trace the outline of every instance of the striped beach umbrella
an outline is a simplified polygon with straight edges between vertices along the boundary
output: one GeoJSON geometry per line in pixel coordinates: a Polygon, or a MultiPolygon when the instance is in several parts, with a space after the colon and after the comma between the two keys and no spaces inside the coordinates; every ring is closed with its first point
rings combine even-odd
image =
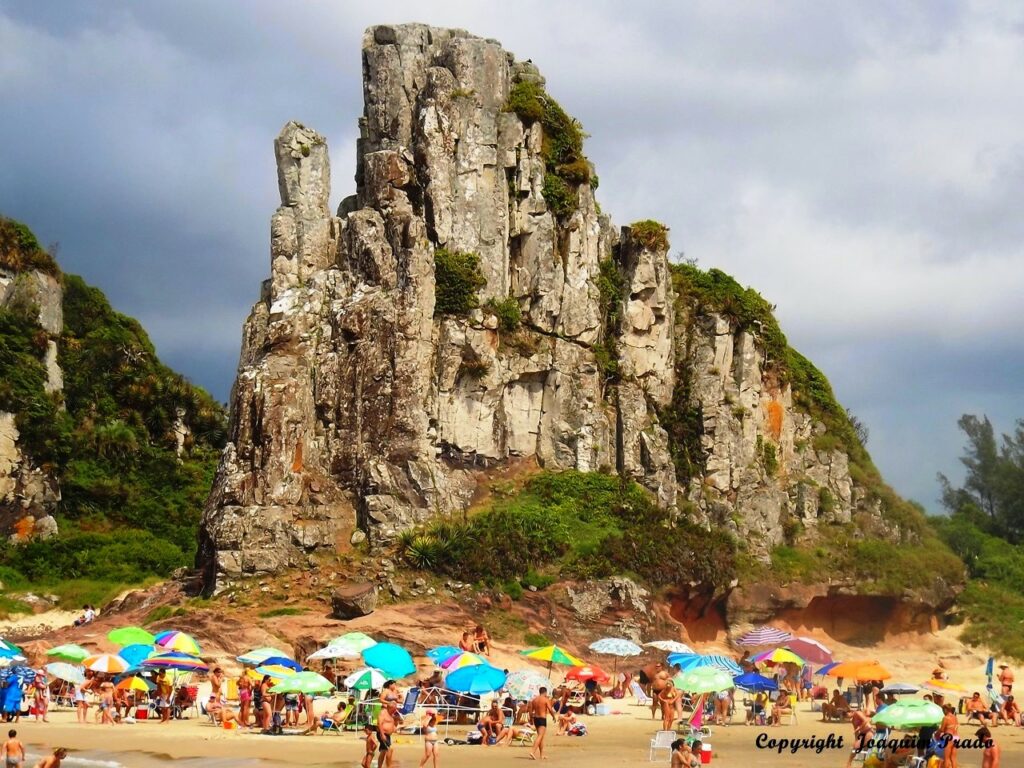
{"type": "Polygon", "coordinates": [[[387,679],[381,671],[372,668],[364,667],[352,673],[343,681],[346,688],[356,690],[380,690],[387,679]]]}
{"type": "Polygon", "coordinates": [[[155,644],[166,650],[177,651],[197,656],[201,653],[200,646],[194,638],[186,633],[175,630],[163,632],[155,636],[155,644]]]}
{"type": "Polygon", "coordinates": [[[267,658],[281,656],[286,657],[289,655],[277,648],[271,647],[263,647],[254,649],[236,658],[239,663],[250,666],[256,666],[264,662],[267,658]]]}
{"type": "Polygon", "coordinates": [[[208,672],[210,667],[200,659],[191,655],[180,653],[175,654],[167,653],[150,657],[141,662],[140,667],[151,669],[166,669],[189,672],[208,672]]]}
{"type": "Polygon", "coordinates": [[[469,652],[461,652],[444,660],[439,666],[444,669],[450,672],[467,666],[471,666],[483,664],[488,662],[483,657],[477,654],[469,652]]]}
{"type": "Polygon", "coordinates": [[[733,675],[740,675],[744,671],[736,661],[726,656],[711,654],[670,654],[667,661],[671,665],[679,664],[681,672],[703,667],[716,667],[726,671],[733,675]]]}
{"type": "Polygon", "coordinates": [[[784,647],[794,652],[804,660],[816,664],[827,664],[833,662],[833,656],[831,650],[820,642],[809,637],[795,637],[785,643],[784,647]]]}
{"type": "Polygon", "coordinates": [[[784,644],[794,637],[789,633],[771,626],[760,626],[742,635],[737,641],[740,646],[753,647],[784,644]]]}
{"type": "Polygon", "coordinates": [[[750,660],[757,663],[769,662],[775,664],[788,663],[795,664],[800,667],[804,666],[804,660],[794,652],[786,648],[777,648],[756,655],[750,660]]]}
{"type": "Polygon", "coordinates": [[[110,654],[98,654],[88,657],[82,661],[82,665],[87,669],[95,672],[109,674],[119,674],[125,672],[128,668],[128,663],[118,655],[110,654]]]}

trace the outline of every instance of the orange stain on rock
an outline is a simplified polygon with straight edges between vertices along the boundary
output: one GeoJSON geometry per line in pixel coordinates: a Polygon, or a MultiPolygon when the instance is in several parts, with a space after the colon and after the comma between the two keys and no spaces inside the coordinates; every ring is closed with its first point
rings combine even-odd
{"type": "Polygon", "coordinates": [[[303,449],[301,441],[297,441],[292,465],[292,472],[300,472],[303,468],[303,449]]]}
{"type": "Polygon", "coordinates": [[[769,434],[777,441],[780,440],[784,413],[783,405],[778,400],[772,400],[767,403],[766,409],[767,411],[767,426],[769,434]]]}

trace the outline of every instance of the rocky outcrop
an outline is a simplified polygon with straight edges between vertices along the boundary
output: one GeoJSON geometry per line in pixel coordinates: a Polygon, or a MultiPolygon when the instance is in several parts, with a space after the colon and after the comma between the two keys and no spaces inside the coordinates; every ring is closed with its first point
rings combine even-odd
{"type": "Polygon", "coordinates": [[[271,275],[244,326],[238,374],[232,396],[229,440],[204,514],[198,559],[211,590],[237,577],[304,565],[316,550],[344,548],[366,535],[371,546],[432,517],[465,509],[475,489],[476,470],[531,455],[543,468],[618,471],[648,488],[665,508],[693,508],[707,524],[729,525],[762,555],[781,540],[787,519],[849,521],[854,502],[845,453],[809,449],[820,426],[794,408],[789,387],[776,383],[758,340],[720,316],[693,316],[673,293],[666,229],[650,221],[617,231],[598,209],[583,157],[568,172],[552,160],[559,140],[530,109],[513,109],[509,97],[525,84],[540,93],[535,107],[548,114],[543,79],[531,63],[518,61],[497,43],[460,31],[407,25],[371,27],[363,38],[364,107],[357,146],[356,191],[331,212],[328,150],[322,134],[295,122],[286,125],[275,143],[281,204],[271,221],[271,275]],[[466,314],[435,315],[435,253],[476,254],[482,284],[466,314]],[[705,470],[698,476],[681,476],[664,414],[681,406],[700,414],[696,438],[705,470]]]}
{"type": "Polygon", "coordinates": [[[57,534],[57,524],[52,515],[60,498],[56,481],[40,469],[33,466],[29,457],[24,454],[19,445],[19,435],[14,414],[0,411],[0,530],[13,541],[48,538],[57,534]]]}
{"type": "Polygon", "coordinates": [[[371,583],[352,583],[339,587],[331,594],[332,617],[346,620],[360,617],[372,613],[376,607],[378,594],[378,589],[376,585],[371,583]]]}

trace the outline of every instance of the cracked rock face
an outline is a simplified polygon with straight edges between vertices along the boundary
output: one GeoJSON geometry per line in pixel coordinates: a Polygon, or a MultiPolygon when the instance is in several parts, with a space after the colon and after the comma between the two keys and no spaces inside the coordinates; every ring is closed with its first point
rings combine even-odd
{"type": "Polygon", "coordinates": [[[777,528],[788,487],[747,468],[766,423],[764,416],[726,422],[726,389],[760,414],[775,399],[785,406],[784,432],[773,436],[787,464],[806,462],[805,474],[833,487],[841,509],[849,510],[849,479],[840,457],[797,458],[793,444],[812,427],[790,409],[787,395],[764,387],[753,339],[734,339],[725,327],[702,329],[695,343],[680,339],[666,245],[647,246],[600,214],[588,182],[571,187],[576,205],[556,216],[543,196],[546,168],[544,128],[504,109],[516,80],[544,84],[532,63],[518,61],[498,43],[465,33],[415,24],[369,28],[362,43],[364,111],[360,121],[355,192],[331,212],[328,150],[322,134],[297,123],[288,123],[275,142],[281,205],[271,218],[271,274],[243,329],[240,362],[232,396],[229,440],[204,515],[198,559],[210,589],[231,578],[303,565],[314,550],[344,547],[358,531],[379,542],[441,513],[464,510],[474,492],[474,470],[531,455],[544,468],[621,472],[647,487],[668,509],[694,492],[677,480],[668,438],[657,415],[672,404],[680,355],[697,368],[695,396],[705,403],[706,482],[725,499],[751,508],[750,530],[777,528]],[[478,290],[479,307],[465,316],[435,317],[434,252],[478,253],[485,284],[478,290]],[[517,302],[523,321],[515,331],[503,330],[487,302],[517,302]],[[610,261],[622,282],[622,296],[601,299],[601,263],[610,261]],[[619,303],[619,327],[606,328],[604,299],[619,303]],[[618,376],[611,377],[597,352],[604,350],[618,363],[618,376]],[[732,371],[736,359],[738,376],[713,376],[707,370],[732,371]]]}

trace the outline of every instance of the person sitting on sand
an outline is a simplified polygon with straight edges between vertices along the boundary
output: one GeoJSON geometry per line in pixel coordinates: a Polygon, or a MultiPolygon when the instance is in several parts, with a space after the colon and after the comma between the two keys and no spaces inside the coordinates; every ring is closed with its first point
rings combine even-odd
{"type": "Polygon", "coordinates": [[[62,747],[57,747],[51,755],[45,757],[35,764],[34,768],[61,768],[62,761],[67,755],[67,750],[62,747]]]}
{"type": "Polygon", "coordinates": [[[470,632],[466,631],[463,632],[459,643],[459,647],[462,651],[469,652],[473,652],[474,647],[471,638],[470,632]]]}
{"type": "Polygon", "coordinates": [[[473,652],[489,656],[491,651],[490,644],[490,639],[488,633],[482,625],[477,625],[474,629],[472,638],[473,652]]]}
{"type": "Polygon", "coordinates": [[[845,719],[850,714],[850,705],[842,694],[838,688],[833,691],[831,700],[822,704],[822,721],[839,720],[845,719]]]}
{"type": "Polygon", "coordinates": [[[1013,695],[1008,695],[997,713],[997,723],[1002,722],[1012,725],[1020,725],[1021,721],[1020,716],[1020,711],[1019,707],[1015,701],[1013,695]]]}
{"type": "Polygon", "coordinates": [[[573,725],[577,722],[576,715],[569,709],[567,709],[558,713],[558,727],[556,731],[556,736],[565,734],[569,729],[573,725]]]}
{"type": "Polygon", "coordinates": [[[971,698],[966,702],[965,709],[969,723],[974,718],[983,724],[981,725],[995,724],[997,719],[995,714],[991,712],[989,706],[980,698],[980,692],[974,692],[971,698]]]}

